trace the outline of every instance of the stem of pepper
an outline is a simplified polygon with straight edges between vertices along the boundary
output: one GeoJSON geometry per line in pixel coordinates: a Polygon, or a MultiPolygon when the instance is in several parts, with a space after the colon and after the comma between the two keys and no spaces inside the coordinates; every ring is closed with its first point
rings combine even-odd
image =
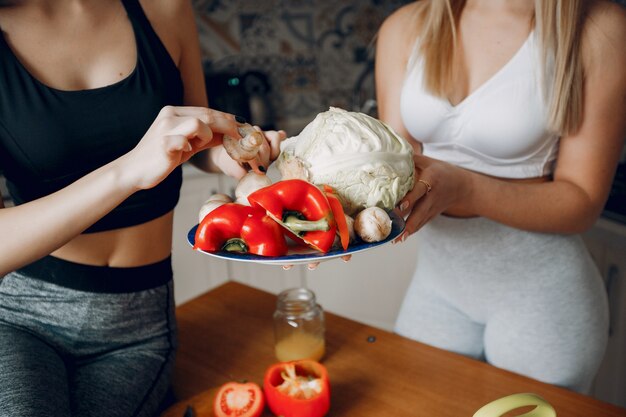
{"type": "Polygon", "coordinates": [[[238,238],[234,238],[227,240],[222,247],[222,250],[232,252],[248,253],[248,247],[244,241],[242,239],[238,238]]]}
{"type": "Polygon", "coordinates": [[[282,223],[292,231],[297,233],[301,232],[314,231],[326,231],[330,230],[330,226],[327,219],[323,218],[315,221],[310,220],[306,220],[300,212],[287,211],[283,215],[282,223]]]}

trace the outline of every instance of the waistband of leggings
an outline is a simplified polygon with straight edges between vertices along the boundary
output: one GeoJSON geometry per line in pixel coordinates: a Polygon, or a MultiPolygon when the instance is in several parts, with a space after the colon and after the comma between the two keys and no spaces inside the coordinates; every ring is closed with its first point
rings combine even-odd
{"type": "Polygon", "coordinates": [[[171,261],[171,257],[155,263],[142,266],[128,267],[95,266],[77,263],[51,256],[47,256],[15,271],[32,278],[75,290],[98,293],[126,293],[137,292],[158,287],[171,282],[173,275],[171,261]]]}

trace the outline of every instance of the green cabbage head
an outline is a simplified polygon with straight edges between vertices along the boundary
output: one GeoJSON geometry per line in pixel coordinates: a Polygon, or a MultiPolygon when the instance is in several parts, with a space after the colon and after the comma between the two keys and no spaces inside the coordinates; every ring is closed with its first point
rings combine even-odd
{"type": "Polygon", "coordinates": [[[342,109],[331,107],[328,111],[318,114],[314,120],[305,127],[299,135],[289,138],[283,142],[281,154],[277,161],[277,167],[283,179],[296,178],[307,180],[317,185],[327,184],[334,188],[340,196],[346,213],[351,215],[367,207],[377,206],[390,211],[413,187],[414,177],[413,149],[407,141],[393,131],[391,127],[380,121],[363,113],[346,111],[342,109]]]}

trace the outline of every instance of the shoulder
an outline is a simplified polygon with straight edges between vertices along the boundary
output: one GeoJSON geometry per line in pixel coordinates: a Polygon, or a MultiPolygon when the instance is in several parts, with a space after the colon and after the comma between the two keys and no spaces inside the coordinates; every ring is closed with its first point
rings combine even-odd
{"type": "Polygon", "coordinates": [[[188,12],[192,10],[191,0],[139,0],[146,13],[151,15],[160,19],[166,19],[174,21],[178,18],[186,16],[188,12]]]}
{"type": "Polygon", "coordinates": [[[178,33],[193,22],[194,16],[191,0],[139,0],[146,14],[151,21],[158,26],[174,33],[178,33]]]}
{"type": "Polygon", "coordinates": [[[384,49],[388,54],[395,55],[397,58],[402,57],[406,60],[415,42],[419,29],[420,24],[419,19],[420,12],[429,0],[423,0],[411,3],[398,9],[386,18],[383,22],[379,30],[377,37],[377,49],[384,49]]]}
{"type": "Polygon", "coordinates": [[[592,70],[599,67],[606,67],[613,70],[618,69],[614,66],[619,64],[619,73],[626,65],[626,12],[626,8],[610,1],[591,1],[583,28],[582,47],[583,64],[586,71],[592,70]]]}
{"type": "Polygon", "coordinates": [[[391,37],[397,40],[403,40],[410,41],[415,37],[419,28],[419,13],[428,2],[428,0],[423,0],[411,3],[401,7],[388,16],[383,22],[379,31],[379,36],[391,37]]]}
{"type": "Polygon", "coordinates": [[[153,28],[167,48],[175,62],[179,62],[184,49],[190,45],[194,45],[194,42],[190,43],[190,39],[196,36],[194,14],[193,8],[190,0],[139,0],[142,7],[153,28]]]}

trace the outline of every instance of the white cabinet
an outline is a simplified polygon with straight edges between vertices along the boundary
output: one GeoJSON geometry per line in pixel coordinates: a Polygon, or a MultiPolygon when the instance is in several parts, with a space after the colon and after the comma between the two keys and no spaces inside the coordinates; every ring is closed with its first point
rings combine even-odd
{"type": "Polygon", "coordinates": [[[593,389],[593,395],[602,400],[626,407],[626,226],[604,219],[600,219],[594,228],[584,235],[585,241],[604,278],[609,300],[610,316],[610,329],[609,342],[602,365],[596,378],[593,389]]]}
{"type": "Polygon", "coordinates": [[[320,264],[318,268],[311,271],[305,270],[306,284],[314,291],[325,310],[383,329],[392,330],[402,301],[416,265],[418,235],[414,235],[402,243],[386,245],[366,252],[354,254],[349,262],[333,260],[320,264]]]}

